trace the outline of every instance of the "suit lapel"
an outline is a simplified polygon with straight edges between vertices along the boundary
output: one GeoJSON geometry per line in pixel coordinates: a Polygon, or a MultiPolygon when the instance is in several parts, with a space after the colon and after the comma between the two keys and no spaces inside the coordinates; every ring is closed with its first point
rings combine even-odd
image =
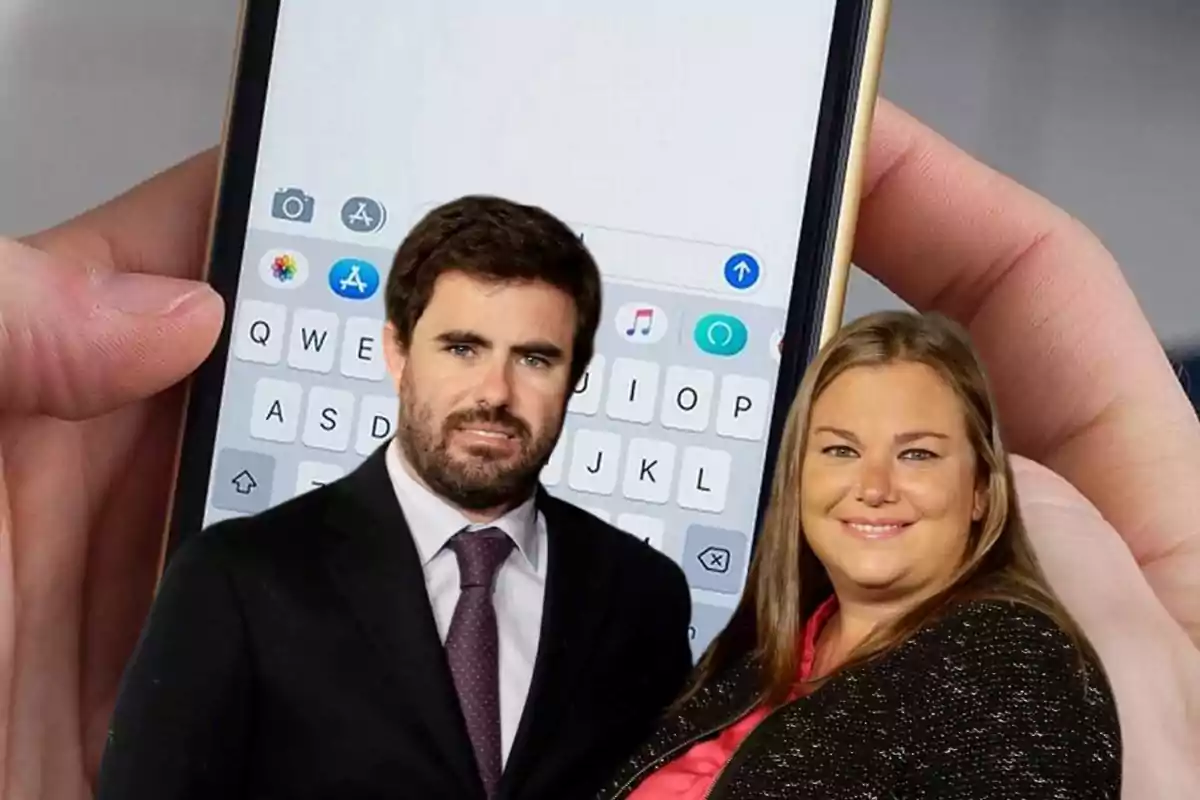
{"type": "Polygon", "coordinates": [[[595,540],[579,527],[579,513],[539,488],[538,504],[547,521],[549,561],[539,646],[529,693],[501,786],[506,795],[517,789],[533,769],[544,762],[561,732],[558,719],[576,688],[575,679],[586,672],[586,664],[592,653],[591,643],[603,620],[606,609],[603,588],[612,584],[608,577],[613,566],[611,551],[595,545],[595,540]]]}
{"type": "Polygon", "coordinates": [[[429,738],[447,767],[463,785],[462,797],[482,797],[482,787],[426,589],[425,577],[413,539],[387,472],[383,446],[335,486],[335,499],[327,514],[327,524],[337,532],[328,566],[352,613],[380,653],[383,664],[394,679],[396,697],[429,738]]]}

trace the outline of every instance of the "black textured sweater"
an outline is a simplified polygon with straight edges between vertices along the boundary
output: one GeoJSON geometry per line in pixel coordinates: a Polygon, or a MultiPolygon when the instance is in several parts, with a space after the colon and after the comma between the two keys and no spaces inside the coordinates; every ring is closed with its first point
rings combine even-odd
{"type": "MultiPolygon", "coordinates": [[[[710,800],[793,798],[799,800],[1115,800],[1120,796],[1122,746],[1114,699],[1105,676],[1092,660],[1081,671],[1079,652],[1048,616],[1023,605],[983,601],[962,605],[878,661],[834,677],[816,692],[776,709],[743,742],[712,786],[710,800]]],[[[753,708],[758,675],[749,659],[730,668],[670,717],[601,794],[606,798],[625,798],[646,776],[697,742],[712,736],[753,708]]]]}

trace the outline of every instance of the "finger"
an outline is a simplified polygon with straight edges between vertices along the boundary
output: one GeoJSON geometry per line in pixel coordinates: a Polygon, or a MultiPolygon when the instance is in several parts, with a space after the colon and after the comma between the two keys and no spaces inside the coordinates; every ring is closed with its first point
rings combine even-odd
{"type": "Polygon", "coordinates": [[[168,277],[106,270],[90,271],[20,243],[0,239],[0,414],[44,414],[66,419],[82,419],[98,415],[134,400],[144,398],[180,381],[202,361],[214,343],[222,321],[223,305],[219,296],[204,283],[168,277]]]}
{"type": "Polygon", "coordinates": [[[892,105],[882,100],[877,107],[857,232],[855,261],[917,309],[942,311],[966,325],[986,362],[1011,448],[1051,467],[1078,487],[1120,532],[1161,599],[1200,644],[1200,493],[1182,488],[1200,486],[1200,424],[1173,374],[1162,349],[1111,255],[1084,227],[1044,199],[971,158],[892,105]]]}
{"type": "Polygon", "coordinates": [[[24,239],[28,244],[94,268],[113,268],[131,272],[145,272],[184,278],[202,278],[204,269],[204,259],[217,176],[218,151],[210,149],[156,175],[106,203],[58,226],[24,239]]]}
{"type": "Polygon", "coordinates": [[[86,569],[87,579],[80,602],[83,634],[80,641],[85,669],[78,682],[85,766],[90,780],[96,777],[123,671],[134,648],[153,597],[161,554],[163,520],[168,517],[183,396],[178,386],[156,397],[154,402],[106,415],[104,435],[89,442],[85,462],[91,468],[108,467],[111,476],[103,506],[91,509],[94,530],[120,531],[122,535],[94,538],[89,544],[86,569]],[[136,463],[136,472],[124,467],[136,463]]]}
{"type": "Polygon", "coordinates": [[[1094,646],[1104,666],[1116,698],[1124,746],[1124,795],[1139,798],[1191,797],[1200,781],[1200,654],[1148,586],[1119,534],[1075,488],[1042,466],[1013,459],[1022,513],[1038,558],[1049,583],[1094,646]]]}

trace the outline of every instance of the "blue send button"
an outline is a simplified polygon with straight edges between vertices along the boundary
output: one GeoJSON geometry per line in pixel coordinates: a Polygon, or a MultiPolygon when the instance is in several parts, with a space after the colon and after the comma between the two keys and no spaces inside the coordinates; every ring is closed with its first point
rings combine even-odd
{"type": "Polygon", "coordinates": [[[734,356],[746,347],[748,336],[747,327],[736,317],[725,314],[708,314],[701,318],[696,325],[694,332],[694,340],[699,349],[706,353],[719,356],[734,356]]]}
{"type": "Polygon", "coordinates": [[[340,297],[353,300],[361,300],[371,298],[379,288],[380,278],[378,271],[371,263],[358,259],[348,258],[337,261],[331,268],[328,276],[330,289],[340,297]]]}

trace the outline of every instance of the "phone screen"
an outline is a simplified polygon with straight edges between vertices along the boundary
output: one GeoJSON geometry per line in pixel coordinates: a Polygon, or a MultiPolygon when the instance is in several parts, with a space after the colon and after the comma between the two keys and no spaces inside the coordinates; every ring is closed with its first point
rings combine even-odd
{"type": "Polygon", "coordinates": [[[657,547],[680,564],[693,591],[693,646],[699,653],[726,622],[742,591],[775,440],[802,365],[815,347],[829,290],[832,233],[866,12],[863,4],[828,0],[671,3],[623,0],[594,4],[409,0],[287,0],[249,5],[210,276],[230,301],[232,316],[219,347],[192,390],[173,538],[226,518],[258,512],[346,475],[392,436],[398,400],[382,359],[383,287],[393,254],[412,224],[434,206],[465,194],[487,193],[542,206],[572,226],[595,256],[604,277],[603,315],[594,359],[574,392],[559,444],[541,476],[547,489],[657,547]]]}

